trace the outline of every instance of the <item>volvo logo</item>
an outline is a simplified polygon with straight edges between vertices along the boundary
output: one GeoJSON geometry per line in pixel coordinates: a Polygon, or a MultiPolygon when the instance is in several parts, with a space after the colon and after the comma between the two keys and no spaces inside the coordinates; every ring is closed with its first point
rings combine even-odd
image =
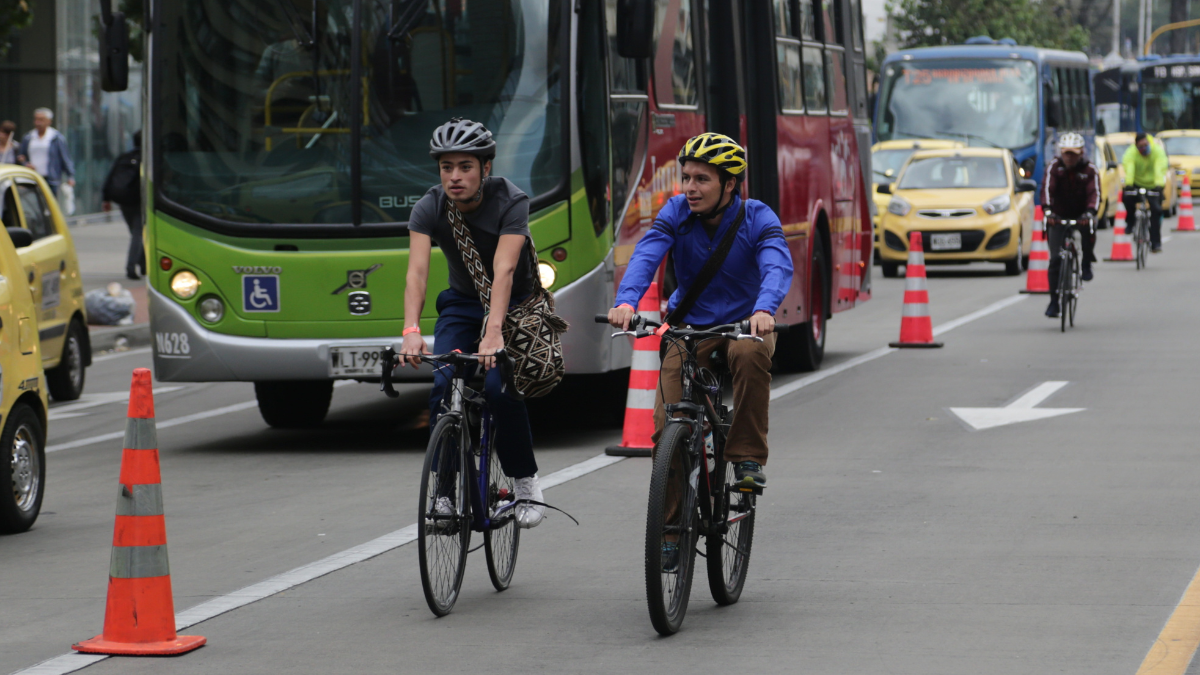
{"type": "Polygon", "coordinates": [[[348,289],[363,289],[367,287],[367,277],[382,266],[382,264],[376,264],[365,270],[351,270],[347,271],[347,282],[341,286],[334,290],[332,294],[336,295],[348,289]]]}
{"type": "Polygon", "coordinates": [[[240,274],[279,274],[283,271],[280,266],[233,266],[232,268],[235,273],[240,274]]]}
{"type": "Polygon", "coordinates": [[[370,293],[367,291],[353,291],[348,296],[349,311],[353,315],[368,315],[371,311],[371,306],[370,293]]]}

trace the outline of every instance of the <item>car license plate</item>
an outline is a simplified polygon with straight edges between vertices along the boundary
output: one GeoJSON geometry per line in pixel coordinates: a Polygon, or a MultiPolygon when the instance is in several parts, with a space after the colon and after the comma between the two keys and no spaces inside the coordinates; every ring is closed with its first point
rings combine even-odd
{"type": "Polygon", "coordinates": [[[961,233],[932,233],[930,239],[930,250],[934,251],[957,250],[961,249],[962,245],[961,240],[961,233]]]}
{"type": "Polygon", "coordinates": [[[379,376],[381,367],[381,352],[386,348],[382,346],[339,346],[330,348],[330,376],[334,378],[356,376],[379,376]]]}

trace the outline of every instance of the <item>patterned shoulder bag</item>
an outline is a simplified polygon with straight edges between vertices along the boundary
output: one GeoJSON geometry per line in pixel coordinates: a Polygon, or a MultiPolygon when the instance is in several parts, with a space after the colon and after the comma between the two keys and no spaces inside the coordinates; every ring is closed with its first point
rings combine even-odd
{"type": "MultiPolygon", "coordinates": [[[[569,324],[554,312],[554,297],[550,291],[542,287],[535,276],[533,292],[519,304],[508,309],[502,328],[502,334],[507,351],[514,360],[513,380],[520,398],[533,398],[546,395],[562,380],[565,369],[560,335],[569,328],[569,324]]],[[[447,217],[452,227],[456,244],[483,304],[485,331],[491,302],[491,282],[462,213],[451,200],[447,199],[447,217]]],[[[536,274],[538,264],[531,237],[523,249],[527,252],[531,271],[536,274]]]]}

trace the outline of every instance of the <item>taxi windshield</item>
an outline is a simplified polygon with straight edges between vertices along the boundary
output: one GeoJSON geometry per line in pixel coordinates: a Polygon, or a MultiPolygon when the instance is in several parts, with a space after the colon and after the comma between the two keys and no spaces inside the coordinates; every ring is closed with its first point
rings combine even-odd
{"type": "Polygon", "coordinates": [[[893,182],[901,167],[916,150],[911,148],[904,149],[880,150],[872,154],[872,166],[875,182],[879,184],[889,184],[893,182]]]}
{"type": "Polygon", "coordinates": [[[1118,162],[1122,161],[1125,153],[1131,144],[1110,143],[1110,146],[1118,162]]]}
{"type": "Polygon", "coordinates": [[[914,160],[907,166],[899,180],[899,189],[997,188],[1007,187],[1008,183],[1003,161],[999,158],[988,157],[936,157],[914,160]]]}
{"type": "Polygon", "coordinates": [[[1170,137],[1161,139],[1165,149],[1168,154],[1174,156],[1200,156],[1200,137],[1170,137]]]}

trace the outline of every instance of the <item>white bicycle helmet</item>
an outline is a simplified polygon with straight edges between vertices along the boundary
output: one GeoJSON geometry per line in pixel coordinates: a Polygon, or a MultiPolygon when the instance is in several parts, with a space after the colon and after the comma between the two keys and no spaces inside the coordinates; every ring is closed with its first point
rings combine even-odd
{"type": "Polygon", "coordinates": [[[465,152],[476,156],[485,162],[495,157],[496,143],[491,133],[483,124],[466,119],[456,117],[434,130],[430,143],[430,156],[436,160],[443,154],[455,152],[465,152]]]}
{"type": "Polygon", "coordinates": [[[1079,153],[1083,152],[1085,144],[1084,138],[1080,134],[1073,132],[1068,132],[1059,136],[1057,145],[1060,152],[1067,151],[1073,151],[1079,153]]]}

